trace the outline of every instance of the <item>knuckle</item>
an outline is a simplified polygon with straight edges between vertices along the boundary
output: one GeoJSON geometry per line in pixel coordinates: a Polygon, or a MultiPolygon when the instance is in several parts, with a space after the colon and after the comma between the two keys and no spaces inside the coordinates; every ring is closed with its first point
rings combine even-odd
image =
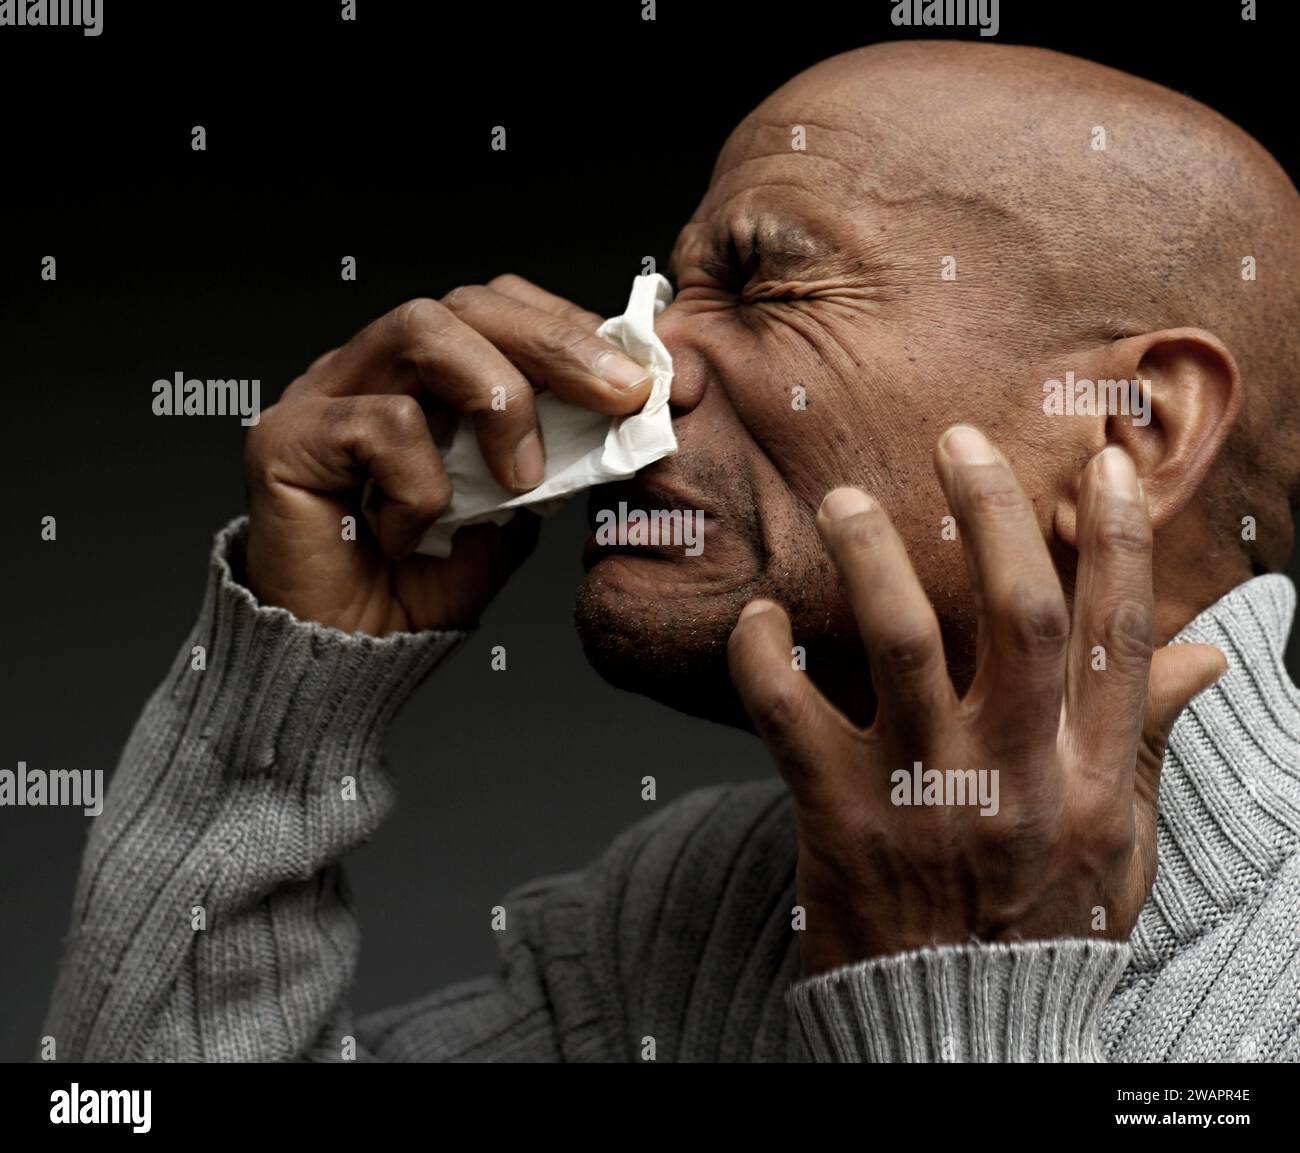
{"type": "Polygon", "coordinates": [[[337,347],[328,350],[317,357],[312,361],[303,376],[318,372],[326,367],[332,361],[339,351],[337,347]]]}
{"type": "Polygon", "coordinates": [[[1135,839],[1135,824],[1131,812],[1125,812],[1125,806],[1107,805],[1090,814],[1087,823],[1087,838],[1089,846],[1100,856],[1108,858],[1123,858],[1132,852],[1135,839]]]}
{"type": "Polygon", "coordinates": [[[355,429],[358,424],[364,397],[349,396],[335,399],[328,403],[318,412],[317,417],[322,426],[327,427],[334,435],[343,436],[347,431],[355,429]]]}
{"type": "Polygon", "coordinates": [[[277,406],[272,406],[262,411],[260,422],[249,427],[246,434],[244,459],[246,479],[250,482],[261,482],[266,478],[270,464],[274,457],[274,445],[278,436],[278,419],[272,420],[272,414],[277,406]]]}
{"type": "Polygon", "coordinates": [[[401,305],[390,314],[390,332],[400,347],[409,348],[428,335],[442,333],[447,329],[448,311],[438,302],[430,298],[416,298],[401,305]]]}
{"type": "Polygon", "coordinates": [[[486,287],[491,290],[501,292],[531,287],[531,283],[525,278],[513,273],[507,273],[496,276],[489,281],[486,287]]]}
{"type": "Polygon", "coordinates": [[[882,640],[879,653],[880,658],[894,674],[914,674],[928,667],[934,655],[934,639],[930,631],[922,626],[905,628],[882,640]]]}
{"type": "Polygon", "coordinates": [[[278,430],[281,408],[280,404],[274,404],[262,410],[258,423],[248,427],[245,442],[245,457],[251,459],[259,459],[267,453],[278,430]]]}
{"type": "Polygon", "coordinates": [[[1069,637],[1070,620],[1063,597],[1056,591],[1049,593],[1038,589],[1019,590],[1008,599],[1007,626],[1017,647],[1027,653],[1050,653],[1059,650],[1069,637]]]}
{"type": "Polygon", "coordinates": [[[1119,559],[1142,559],[1150,553],[1152,545],[1150,522],[1143,516],[1117,516],[1106,518],[1096,527],[1094,540],[1097,552],[1104,557],[1119,559]]]}
{"type": "Polygon", "coordinates": [[[445,477],[439,476],[428,483],[426,490],[413,504],[413,510],[416,516],[422,519],[435,520],[445,514],[451,502],[452,486],[445,477]]]}
{"type": "Polygon", "coordinates": [[[263,410],[259,422],[247,429],[244,454],[244,481],[250,488],[262,490],[271,487],[292,435],[292,418],[282,401],[263,410]]]}
{"type": "Polygon", "coordinates": [[[396,440],[404,441],[416,439],[423,435],[427,427],[423,410],[418,402],[413,396],[403,394],[383,397],[378,410],[381,421],[387,433],[396,440]]]}
{"type": "Polygon", "coordinates": [[[286,386],[281,395],[280,401],[291,400],[305,394],[310,395],[314,384],[319,382],[338,350],[320,356],[303,372],[296,377],[286,386]]]}
{"type": "Polygon", "coordinates": [[[976,844],[983,855],[1013,865],[1037,860],[1057,840],[1055,824],[1042,805],[1022,797],[1002,796],[997,813],[982,817],[972,823],[976,844]]]}
{"type": "Polygon", "coordinates": [[[1130,601],[1123,601],[1113,607],[1105,616],[1102,642],[1107,652],[1126,661],[1149,663],[1154,653],[1154,631],[1152,617],[1142,606],[1130,601]]]}
{"type": "Polygon", "coordinates": [[[545,351],[555,355],[572,354],[589,341],[587,335],[571,324],[559,319],[550,318],[539,322],[533,330],[533,336],[545,351]]]}
{"type": "Polygon", "coordinates": [[[480,299],[487,290],[481,285],[461,285],[452,289],[441,297],[441,303],[443,307],[451,311],[457,311],[472,305],[475,301],[480,299]]]}

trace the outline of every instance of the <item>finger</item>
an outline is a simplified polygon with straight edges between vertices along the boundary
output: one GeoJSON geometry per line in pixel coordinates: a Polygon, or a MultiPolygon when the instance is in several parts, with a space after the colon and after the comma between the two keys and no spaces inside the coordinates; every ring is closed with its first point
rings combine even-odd
{"type": "Polygon", "coordinates": [[[484,460],[499,484],[511,491],[526,491],[542,481],[544,461],[531,384],[494,344],[435,301],[423,299],[411,301],[371,324],[341,349],[316,377],[314,387],[319,392],[335,396],[380,393],[416,394],[423,390],[473,419],[484,460]]]}
{"type": "Polygon", "coordinates": [[[325,352],[315,359],[309,366],[306,374],[317,373],[325,369],[334,358],[340,349],[336,347],[325,352]]]}
{"type": "Polygon", "coordinates": [[[1032,508],[1006,461],[979,431],[968,425],[958,425],[946,431],[935,450],[937,473],[957,523],[979,614],[976,674],[967,699],[986,721],[986,738],[1004,747],[1024,748],[1056,741],[1062,703],[1069,620],[1061,588],[1032,508]]]}
{"type": "Polygon", "coordinates": [[[1227,659],[1217,647],[1203,644],[1173,644],[1157,650],[1151,662],[1148,693],[1142,737],[1135,758],[1134,808],[1135,858],[1141,867],[1134,871],[1148,886],[1157,866],[1157,828],[1159,785],[1167,741],[1177,718],[1195,696],[1209,688],[1227,671],[1227,659]]]}
{"type": "Polygon", "coordinates": [[[586,332],[593,334],[603,322],[604,318],[542,288],[522,277],[512,274],[506,274],[488,281],[487,288],[539,310],[564,319],[586,332]]]}
{"type": "Polygon", "coordinates": [[[1134,752],[1142,730],[1153,647],[1152,528],[1143,492],[1132,459],[1118,446],[1108,446],[1085,467],[1079,497],[1077,535],[1079,554],[1067,675],[1066,718],[1077,747],[1089,749],[1089,764],[1119,767],[1122,775],[1117,783],[1126,793],[1132,786],[1134,752]]]}
{"type": "Polygon", "coordinates": [[[878,706],[876,725],[898,735],[913,756],[924,758],[932,735],[942,730],[956,699],[948,674],[938,620],[908,558],[904,544],[879,504],[857,488],[837,488],[826,495],[817,517],[817,526],[839,573],[868,655],[878,706]]]}
{"type": "Polygon", "coordinates": [[[1163,758],[1169,736],[1177,720],[1192,699],[1214,685],[1228,670],[1227,658],[1219,648],[1206,644],[1180,643],[1165,646],[1156,651],[1151,662],[1148,692],[1137,767],[1139,796],[1148,802],[1153,820],[1163,758]]]}
{"type": "Polygon", "coordinates": [[[834,762],[830,745],[834,734],[854,728],[821,694],[803,672],[794,667],[792,635],[788,616],[778,604],[762,599],[750,602],[741,613],[728,641],[728,663],[732,682],[755,729],[773,755],[788,785],[797,797],[806,801],[823,780],[834,762]]]}
{"type": "Polygon", "coordinates": [[[463,286],[442,299],[447,308],[504,354],[538,389],[547,388],[566,401],[606,415],[620,415],[640,410],[648,397],[652,381],[647,369],[573,322],[482,286],[463,286]]]}
{"type": "Polygon", "coordinates": [[[293,401],[304,395],[320,395],[322,377],[339,352],[340,348],[333,348],[323,353],[312,361],[308,368],[285,387],[280,398],[281,402],[286,401],[293,401]]]}
{"type": "Polygon", "coordinates": [[[418,402],[413,397],[394,395],[305,399],[291,406],[276,406],[275,415],[250,455],[256,484],[283,485],[317,494],[359,493],[367,479],[374,480],[377,536],[381,551],[393,559],[411,554],[424,534],[449,506],[452,490],[418,402]]]}

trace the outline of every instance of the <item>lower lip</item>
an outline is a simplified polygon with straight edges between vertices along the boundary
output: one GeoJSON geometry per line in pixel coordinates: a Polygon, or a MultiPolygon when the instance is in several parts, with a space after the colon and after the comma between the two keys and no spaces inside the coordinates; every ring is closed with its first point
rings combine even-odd
{"type": "MultiPolygon", "coordinates": [[[[681,544],[646,544],[642,545],[618,544],[598,544],[595,531],[585,540],[582,556],[584,570],[588,571],[601,561],[613,557],[627,557],[650,560],[668,560],[677,555],[686,556],[685,547],[681,544]]],[[[701,534],[707,534],[709,521],[706,515],[700,529],[701,534]]]]}
{"type": "MultiPolygon", "coordinates": [[[[657,493],[650,489],[638,489],[633,491],[619,490],[605,494],[610,501],[617,497],[620,522],[624,505],[631,509],[653,509],[671,512],[678,510],[695,514],[698,518],[699,543],[703,545],[705,536],[712,525],[712,517],[699,504],[684,497],[657,493]]],[[[629,556],[641,559],[662,561],[672,559],[675,553],[685,554],[685,544],[658,543],[634,544],[623,543],[597,544],[597,532],[593,531],[584,544],[583,553],[584,570],[589,571],[602,560],[618,556],[629,556]]],[[[595,516],[594,507],[589,498],[589,514],[595,516]]]]}
{"type": "Polygon", "coordinates": [[[615,556],[626,556],[646,558],[662,558],[667,550],[664,546],[644,545],[602,545],[597,543],[594,532],[585,542],[582,555],[584,570],[588,571],[601,561],[615,556]]]}

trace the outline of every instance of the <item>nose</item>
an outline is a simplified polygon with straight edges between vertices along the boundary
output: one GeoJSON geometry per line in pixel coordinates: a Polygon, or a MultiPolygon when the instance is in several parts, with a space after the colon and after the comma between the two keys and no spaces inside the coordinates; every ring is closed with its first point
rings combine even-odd
{"type": "Polygon", "coordinates": [[[692,336],[692,322],[686,312],[671,304],[655,321],[655,330],[672,357],[674,374],[670,392],[670,405],[675,416],[690,412],[700,403],[707,389],[709,370],[706,358],[700,353],[692,336]]]}

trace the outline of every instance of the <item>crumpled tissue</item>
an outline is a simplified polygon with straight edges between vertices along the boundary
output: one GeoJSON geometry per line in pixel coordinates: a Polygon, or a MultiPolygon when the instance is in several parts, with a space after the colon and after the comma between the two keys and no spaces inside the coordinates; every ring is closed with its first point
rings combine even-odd
{"type": "Polygon", "coordinates": [[[438,445],[453,492],[448,510],[425,535],[416,551],[439,558],[451,555],[453,533],[463,526],[482,523],[505,524],[521,507],[543,516],[553,515],[569,496],[596,485],[629,478],[641,469],[678,450],[668,405],[673,373],[671,355],[654,331],[654,319],[672,301],[672,287],[661,274],[636,276],[624,314],[605,320],[596,334],[648,369],[652,379],[650,395],[640,412],[615,419],[563,401],[547,390],[534,395],[546,463],[543,483],[525,494],[515,494],[499,485],[489,471],[477,444],[472,418],[459,419],[444,442],[438,445]]]}

